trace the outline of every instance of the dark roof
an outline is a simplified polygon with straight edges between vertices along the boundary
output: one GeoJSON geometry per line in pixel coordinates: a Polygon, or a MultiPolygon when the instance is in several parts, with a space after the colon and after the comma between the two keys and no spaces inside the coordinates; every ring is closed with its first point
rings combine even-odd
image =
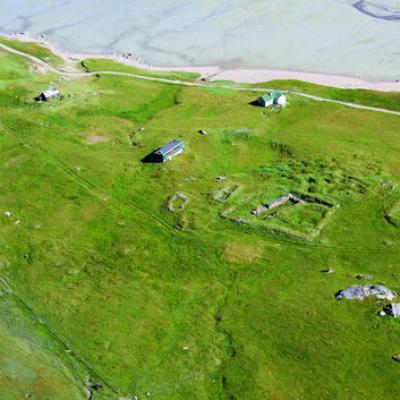
{"type": "Polygon", "coordinates": [[[164,155],[168,153],[176,148],[180,147],[183,145],[182,141],[178,140],[173,140],[161,148],[159,148],[155,153],[155,154],[160,155],[164,155]]]}

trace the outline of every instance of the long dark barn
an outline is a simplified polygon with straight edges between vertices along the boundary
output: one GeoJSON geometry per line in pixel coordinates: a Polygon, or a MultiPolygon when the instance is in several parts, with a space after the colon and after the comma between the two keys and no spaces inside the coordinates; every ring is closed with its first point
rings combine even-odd
{"type": "Polygon", "coordinates": [[[164,162],[168,161],[177,155],[183,152],[184,148],[183,142],[179,140],[173,140],[161,148],[160,148],[154,152],[154,157],[156,162],[164,162]]]}

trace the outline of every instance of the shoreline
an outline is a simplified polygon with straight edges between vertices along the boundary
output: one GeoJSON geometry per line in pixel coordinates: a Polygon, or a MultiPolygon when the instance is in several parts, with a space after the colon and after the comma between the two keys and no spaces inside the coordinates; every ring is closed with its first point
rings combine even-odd
{"type": "Polygon", "coordinates": [[[374,82],[355,77],[309,72],[267,69],[224,69],[218,66],[159,67],[147,64],[139,58],[131,54],[118,54],[112,51],[108,54],[100,53],[94,53],[74,52],[63,50],[52,43],[47,41],[45,37],[35,37],[25,33],[0,33],[4,38],[12,40],[17,40],[25,42],[33,42],[46,48],[61,58],[67,63],[73,61],[82,61],[88,58],[95,58],[111,60],[129,66],[148,71],[159,71],[166,72],[171,71],[196,73],[200,75],[199,79],[211,81],[222,80],[232,81],[236,83],[251,83],[249,84],[262,83],[277,80],[297,80],[320,85],[344,89],[363,89],[384,92],[400,92],[400,81],[374,82]]]}

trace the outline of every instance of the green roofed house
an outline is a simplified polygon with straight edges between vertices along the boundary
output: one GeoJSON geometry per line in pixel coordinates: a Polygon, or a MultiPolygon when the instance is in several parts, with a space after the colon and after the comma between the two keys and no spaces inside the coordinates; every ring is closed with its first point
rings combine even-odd
{"type": "Polygon", "coordinates": [[[285,95],[278,91],[274,91],[274,92],[267,93],[266,95],[262,96],[257,99],[257,104],[263,107],[269,107],[273,105],[278,105],[283,107],[287,105],[287,99],[285,95]]]}

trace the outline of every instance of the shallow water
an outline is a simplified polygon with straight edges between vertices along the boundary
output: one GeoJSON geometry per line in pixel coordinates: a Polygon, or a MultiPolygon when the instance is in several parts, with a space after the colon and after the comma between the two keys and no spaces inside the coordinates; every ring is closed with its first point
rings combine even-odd
{"type": "Polygon", "coordinates": [[[400,79],[400,0],[183,0],[9,0],[0,0],[0,31],[7,32],[25,31],[35,35],[44,34],[47,38],[67,50],[91,52],[130,52],[143,58],[146,62],[161,66],[218,65],[225,67],[285,69],[349,75],[378,80],[391,80],[400,79]]]}

